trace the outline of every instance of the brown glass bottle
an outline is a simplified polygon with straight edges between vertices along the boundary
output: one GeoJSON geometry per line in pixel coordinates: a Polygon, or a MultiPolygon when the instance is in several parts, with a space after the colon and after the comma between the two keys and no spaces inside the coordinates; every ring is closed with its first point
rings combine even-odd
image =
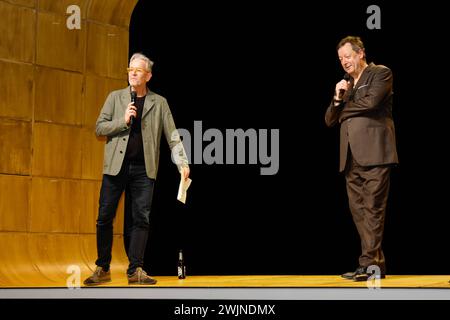
{"type": "Polygon", "coordinates": [[[179,251],[178,264],[178,278],[181,279],[185,279],[186,277],[186,268],[185,264],[182,250],[179,251]]]}

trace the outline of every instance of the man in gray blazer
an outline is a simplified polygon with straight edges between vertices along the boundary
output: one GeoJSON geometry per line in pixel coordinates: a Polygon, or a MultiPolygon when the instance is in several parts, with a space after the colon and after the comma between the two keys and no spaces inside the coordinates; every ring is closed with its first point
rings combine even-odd
{"type": "Polygon", "coordinates": [[[97,267],[93,274],[84,281],[84,285],[95,285],[111,281],[110,268],[113,234],[113,222],[120,197],[126,187],[131,192],[133,221],[128,251],[129,265],[127,272],[129,284],[155,284],[156,280],[152,278],[143,270],[144,256],[149,230],[149,218],[155,179],[158,171],[161,135],[164,134],[172,151],[178,150],[173,156],[180,172],[186,180],[189,176],[189,170],[188,161],[173,120],[171,112],[165,98],[149,90],[146,83],[151,79],[153,62],[143,54],[137,53],[131,57],[128,70],[128,79],[130,86],[124,89],[111,92],[107,98],[96,123],[96,136],[106,136],[107,140],[105,145],[102,183],[99,202],[99,212],[97,222],[97,246],[98,258],[96,262],[97,267]]]}
{"type": "Polygon", "coordinates": [[[389,189],[391,165],[398,163],[396,147],[394,122],[392,117],[393,79],[391,70],[384,66],[366,62],[365,50],[363,43],[359,37],[348,36],[340,41],[337,47],[338,55],[342,66],[347,76],[336,84],[334,97],[325,114],[325,123],[330,127],[340,123],[340,172],[345,172],[346,184],[350,210],[361,240],[362,253],[359,258],[359,266],[356,271],[343,274],[342,277],[356,281],[365,281],[378,266],[381,278],[385,278],[386,268],[382,245],[386,207],[389,189]]]}

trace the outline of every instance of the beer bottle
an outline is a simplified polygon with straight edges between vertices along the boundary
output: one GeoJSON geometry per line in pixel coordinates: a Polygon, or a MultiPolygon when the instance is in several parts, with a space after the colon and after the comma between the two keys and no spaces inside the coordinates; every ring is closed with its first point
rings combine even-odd
{"type": "Polygon", "coordinates": [[[181,279],[185,279],[186,275],[186,267],[184,261],[183,253],[182,250],[179,250],[178,265],[178,278],[181,279]]]}

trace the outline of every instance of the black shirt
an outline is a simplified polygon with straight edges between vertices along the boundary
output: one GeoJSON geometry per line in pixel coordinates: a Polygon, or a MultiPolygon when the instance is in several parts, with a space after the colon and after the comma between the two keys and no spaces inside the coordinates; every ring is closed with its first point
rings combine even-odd
{"type": "Polygon", "coordinates": [[[141,121],[145,99],[146,95],[142,97],[137,97],[134,104],[137,109],[137,117],[133,119],[133,122],[131,126],[129,138],[125,158],[128,162],[139,163],[145,164],[144,158],[143,145],[141,126],[141,121]]]}

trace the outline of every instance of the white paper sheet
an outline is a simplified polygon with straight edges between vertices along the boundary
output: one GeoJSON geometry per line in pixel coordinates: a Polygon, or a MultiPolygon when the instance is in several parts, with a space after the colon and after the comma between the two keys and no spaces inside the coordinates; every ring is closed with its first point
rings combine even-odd
{"type": "Polygon", "coordinates": [[[187,191],[192,181],[190,178],[189,178],[185,180],[181,175],[179,187],[177,198],[177,199],[184,204],[185,204],[187,195],[187,191]]]}

